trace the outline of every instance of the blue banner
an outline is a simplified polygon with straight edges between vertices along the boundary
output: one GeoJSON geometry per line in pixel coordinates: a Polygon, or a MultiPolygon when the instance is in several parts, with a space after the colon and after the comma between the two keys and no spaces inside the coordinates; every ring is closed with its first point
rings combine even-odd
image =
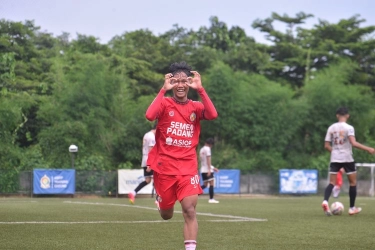
{"type": "Polygon", "coordinates": [[[280,169],[279,172],[280,187],[279,192],[282,194],[316,194],[318,190],[318,170],[307,170],[285,169],[280,169]]]}
{"type": "MultiPolygon", "coordinates": [[[[234,194],[239,193],[240,189],[240,170],[232,170],[220,169],[219,172],[215,172],[214,175],[215,180],[214,193],[219,194],[234,194]]],[[[203,190],[205,194],[208,194],[208,188],[206,188],[203,190]]],[[[203,184],[202,178],[200,178],[201,184],[203,184]]]]}
{"type": "Polygon", "coordinates": [[[34,169],[33,174],[33,194],[73,194],[75,193],[75,169],[34,169]]]}

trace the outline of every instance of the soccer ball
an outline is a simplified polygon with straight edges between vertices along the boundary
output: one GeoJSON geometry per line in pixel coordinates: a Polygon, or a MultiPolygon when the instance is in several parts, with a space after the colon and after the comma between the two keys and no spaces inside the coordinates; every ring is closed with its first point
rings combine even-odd
{"type": "Polygon", "coordinates": [[[340,202],[335,202],[331,204],[331,213],[334,215],[341,215],[344,209],[344,205],[340,202]]]}

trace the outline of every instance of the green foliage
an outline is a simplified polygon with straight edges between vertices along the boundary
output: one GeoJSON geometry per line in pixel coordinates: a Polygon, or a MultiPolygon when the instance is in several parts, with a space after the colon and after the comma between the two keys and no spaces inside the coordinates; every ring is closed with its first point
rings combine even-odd
{"type": "Polygon", "coordinates": [[[296,14],[296,17],[282,16],[274,12],[271,17],[264,20],[257,19],[252,26],[257,29],[266,33],[266,37],[275,44],[268,48],[272,61],[265,70],[266,74],[272,79],[281,77],[294,87],[301,88],[304,84],[304,79],[313,71],[325,68],[344,58],[350,59],[358,65],[355,76],[351,80],[364,85],[368,85],[374,87],[374,72],[370,65],[373,65],[375,57],[373,52],[375,48],[375,43],[373,38],[367,38],[372,36],[375,29],[374,25],[366,27],[359,27],[365,21],[358,16],[354,16],[348,19],[342,19],[336,25],[320,19],[318,24],[312,29],[306,29],[296,26],[301,24],[314,15],[301,12],[296,14]],[[287,32],[283,33],[275,29],[273,25],[274,21],[279,21],[283,23],[287,26],[287,32]]]}
{"type": "Polygon", "coordinates": [[[77,161],[76,160],[75,168],[78,170],[92,170],[97,171],[102,170],[106,170],[110,169],[110,166],[103,156],[99,155],[89,155],[85,157],[81,157],[80,154],[77,161]]]}
{"type": "Polygon", "coordinates": [[[232,113],[236,106],[235,100],[236,96],[235,92],[238,85],[238,83],[233,76],[234,72],[229,66],[222,63],[223,62],[218,62],[208,71],[207,76],[207,80],[203,77],[204,85],[220,116],[215,120],[204,124],[207,129],[206,130],[211,132],[206,137],[218,136],[220,139],[225,140],[231,138],[236,129],[239,125],[236,120],[232,113]]]}
{"type": "Polygon", "coordinates": [[[19,179],[18,181],[19,176],[18,172],[14,171],[12,171],[0,170],[0,192],[3,193],[16,193],[19,189],[19,179]]]}
{"type": "Polygon", "coordinates": [[[42,150],[39,144],[38,145],[32,146],[29,147],[22,150],[22,157],[20,163],[18,167],[18,171],[30,171],[34,169],[43,169],[54,168],[54,166],[52,165],[48,165],[42,154],[42,150]]]}
{"type": "MultiPolygon", "coordinates": [[[[309,109],[309,116],[305,119],[301,136],[305,137],[304,148],[313,154],[323,153],[324,149],[323,146],[324,142],[322,139],[325,135],[329,125],[336,122],[335,112],[338,107],[343,106],[348,107],[352,115],[348,123],[352,124],[361,133],[368,131],[374,126],[369,123],[363,123],[363,120],[368,120],[367,116],[373,111],[375,102],[374,101],[373,94],[368,87],[353,85],[348,85],[350,79],[355,70],[355,65],[350,62],[344,61],[339,64],[333,66],[318,73],[314,80],[310,81],[304,90],[304,95],[307,101],[309,109]]],[[[364,137],[360,136],[357,138],[361,139],[364,137]]]]}

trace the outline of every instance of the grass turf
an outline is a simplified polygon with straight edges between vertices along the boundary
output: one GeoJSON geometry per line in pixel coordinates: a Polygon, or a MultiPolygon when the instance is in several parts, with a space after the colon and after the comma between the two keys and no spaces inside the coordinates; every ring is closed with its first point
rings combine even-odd
{"type": "MultiPolygon", "coordinates": [[[[67,198],[0,198],[0,249],[142,249],[184,249],[182,232],[183,220],[179,203],[175,207],[176,213],[173,219],[166,222],[162,221],[155,208],[154,200],[150,198],[139,198],[133,206],[128,204],[128,199],[106,198],[91,198],[87,199],[67,198]]],[[[199,224],[198,249],[206,250],[261,249],[375,249],[374,233],[375,229],[375,198],[358,197],[356,204],[364,209],[360,214],[353,216],[347,215],[348,203],[348,196],[337,199],[345,205],[345,213],[340,216],[326,217],[320,206],[322,198],[314,196],[306,197],[219,197],[221,204],[207,204],[207,197],[201,196],[197,207],[199,224]],[[266,221],[251,221],[239,217],[266,219],[266,221]]]]}

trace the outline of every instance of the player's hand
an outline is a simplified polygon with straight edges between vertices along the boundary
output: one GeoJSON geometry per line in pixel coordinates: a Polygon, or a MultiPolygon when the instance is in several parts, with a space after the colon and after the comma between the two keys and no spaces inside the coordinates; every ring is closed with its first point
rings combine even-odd
{"type": "Polygon", "coordinates": [[[147,165],[146,172],[150,172],[151,170],[152,169],[148,166],[147,165]]]}
{"type": "Polygon", "coordinates": [[[374,154],[375,153],[375,149],[373,148],[369,148],[368,151],[370,154],[374,154]]]}
{"type": "Polygon", "coordinates": [[[175,78],[173,78],[173,74],[169,73],[165,75],[165,79],[163,87],[163,89],[167,91],[173,88],[175,86],[172,84],[172,80],[175,80],[175,78]]]}
{"type": "Polygon", "coordinates": [[[214,168],[214,172],[219,172],[219,169],[215,167],[214,168]]]}
{"type": "Polygon", "coordinates": [[[198,89],[202,88],[201,76],[200,75],[197,71],[189,71],[195,76],[193,77],[188,77],[189,83],[189,87],[192,87],[194,89],[198,89]]]}
{"type": "Polygon", "coordinates": [[[211,172],[208,172],[207,175],[208,177],[211,176],[211,172]]]}

